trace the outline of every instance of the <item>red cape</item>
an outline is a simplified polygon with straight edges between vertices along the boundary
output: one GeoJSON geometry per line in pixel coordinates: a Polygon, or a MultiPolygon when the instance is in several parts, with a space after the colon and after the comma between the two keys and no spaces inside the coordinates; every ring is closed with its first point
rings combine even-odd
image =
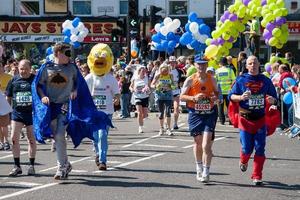
{"type": "Polygon", "coordinates": [[[267,134],[268,136],[273,134],[278,126],[281,124],[281,118],[280,111],[276,109],[277,110],[273,109],[270,110],[270,105],[266,100],[265,117],[259,120],[255,121],[249,121],[239,115],[239,103],[231,101],[230,102],[228,109],[228,116],[231,122],[235,128],[239,128],[248,132],[251,133],[255,134],[257,131],[259,129],[265,125],[267,126],[267,134]]]}

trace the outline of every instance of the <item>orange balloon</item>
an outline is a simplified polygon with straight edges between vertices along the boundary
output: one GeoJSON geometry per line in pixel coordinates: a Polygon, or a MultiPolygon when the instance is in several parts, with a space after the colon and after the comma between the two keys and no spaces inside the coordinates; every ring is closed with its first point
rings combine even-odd
{"type": "Polygon", "coordinates": [[[137,51],[131,51],[131,57],[135,58],[139,55],[137,55],[137,51]]]}

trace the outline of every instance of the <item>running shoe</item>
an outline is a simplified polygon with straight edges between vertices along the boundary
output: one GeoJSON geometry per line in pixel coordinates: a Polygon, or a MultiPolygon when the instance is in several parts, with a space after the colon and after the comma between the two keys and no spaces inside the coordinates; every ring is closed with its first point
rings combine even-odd
{"type": "Polygon", "coordinates": [[[51,152],[55,152],[56,150],[56,146],[54,141],[52,141],[51,148],[51,152]]]}
{"type": "Polygon", "coordinates": [[[196,174],[196,179],[199,181],[201,181],[202,177],[202,172],[201,171],[197,171],[196,174]]]}
{"type": "Polygon", "coordinates": [[[209,179],[210,181],[209,176],[209,175],[205,176],[202,176],[200,180],[202,183],[209,183],[209,179]]]}
{"type": "Polygon", "coordinates": [[[10,146],[9,142],[5,142],[4,145],[4,150],[7,151],[11,149],[10,146]]]}
{"type": "Polygon", "coordinates": [[[106,171],[107,169],[106,163],[102,163],[98,166],[99,170],[106,171]]]}
{"type": "Polygon", "coordinates": [[[27,174],[29,176],[34,176],[35,174],[35,169],[33,165],[30,165],[28,169],[27,174]]]}
{"type": "Polygon", "coordinates": [[[142,127],[143,126],[139,126],[139,131],[137,132],[141,133],[139,134],[144,133],[142,127]]]}
{"type": "Polygon", "coordinates": [[[164,131],[162,127],[159,131],[159,134],[160,136],[164,134],[164,131]]]}
{"type": "Polygon", "coordinates": [[[17,175],[22,174],[22,170],[21,167],[19,167],[15,165],[11,172],[10,171],[9,176],[14,177],[19,176],[17,175]]]}
{"type": "Polygon", "coordinates": [[[54,174],[54,179],[57,180],[62,180],[66,178],[66,170],[63,166],[59,166],[57,170],[55,176],[54,174]]]}
{"type": "Polygon", "coordinates": [[[258,186],[262,185],[263,181],[262,183],[262,180],[258,179],[253,179],[253,181],[254,185],[258,186]]]}
{"type": "Polygon", "coordinates": [[[175,125],[174,123],[173,130],[178,130],[179,128],[176,123],[175,125]]]}
{"type": "Polygon", "coordinates": [[[99,160],[99,156],[97,155],[96,154],[95,161],[96,165],[99,166],[100,164],[99,160]]]}
{"type": "Polygon", "coordinates": [[[0,142],[0,150],[4,150],[4,144],[0,142]]]}
{"type": "Polygon", "coordinates": [[[240,170],[243,172],[247,171],[248,163],[244,164],[243,163],[239,163],[240,170]]]}
{"type": "Polygon", "coordinates": [[[166,130],[166,134],[170,136],[173,136],[174,135],[169,128],[166,130]]]}
{"type": "Polygon", "coordinates": [[[72,166],[70,162],[68,162],[65,164],[66,172],[66,176],[67,178],[69,174],[72,170],[72,166]]]}

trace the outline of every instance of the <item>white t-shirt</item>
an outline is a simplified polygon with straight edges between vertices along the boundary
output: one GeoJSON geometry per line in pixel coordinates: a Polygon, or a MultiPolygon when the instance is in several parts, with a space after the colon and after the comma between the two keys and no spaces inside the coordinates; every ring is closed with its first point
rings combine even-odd
{"type": "Polygon", "coordinates": [[[108,74],[100,77],[93,74],[88,74],[85,78],[91,94],[94,100],[94,102],[97,108],[107,114],[113,114],[114,111],[113,98],[116,94],[120,94],[120,89],[119,91],[118,83],[116,79],[111,73],[108,74]]]}
{"type": "Polygon", "coordinates": [[[5,96],[4,93],[3,94],[0,90],[0,116],[3,116],[11,112],[12,112],[12,108],[11,107],[7,101],[5,96]]]}
{"type": "Polygon", "coordinates": [[[180,94],[180,90],[178,85],[179,79],[179,73],[177,69],[172,69],[171,71],[173,78],[174,85],[177,86],[175,87],[177,88],[172,91],[173,95],[178,95],[180,94]]]}
{"type": "Polygon", "coordinates": [[[148,87],[148,77],[146,76],[145,75],[144,79],[139,79],[141,78],[135,77],[131,80],[134,81],[134,91],[138,91],[133,93],[135,98],[142,99],[149,97],[148,93],[145,91],[144,90],[145,87],[148,87]]]}

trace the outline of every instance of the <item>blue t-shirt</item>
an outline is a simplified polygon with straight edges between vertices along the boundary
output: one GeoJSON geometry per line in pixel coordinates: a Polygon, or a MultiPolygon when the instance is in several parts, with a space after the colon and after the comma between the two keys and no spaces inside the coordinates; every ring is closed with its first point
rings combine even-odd
{"type": "Polygon", "coordinates": [[[265,112],[265,108],[266,104],[265,99],[266,95],[272,96],[277,100],[277,96],[275,88],[270,79],[261,74],[255,76],[248,74],[243,74],[237,78],[235,83],[233,85],[228,97],[230,100],[232,94],[241,95],[248,90],[252,91],[251,92],[251,95],[249,99],[244,101],[240,101],[239,104],[241,108],[246,109],[254,113],[261,114],[263,115],[265,112]]]}

